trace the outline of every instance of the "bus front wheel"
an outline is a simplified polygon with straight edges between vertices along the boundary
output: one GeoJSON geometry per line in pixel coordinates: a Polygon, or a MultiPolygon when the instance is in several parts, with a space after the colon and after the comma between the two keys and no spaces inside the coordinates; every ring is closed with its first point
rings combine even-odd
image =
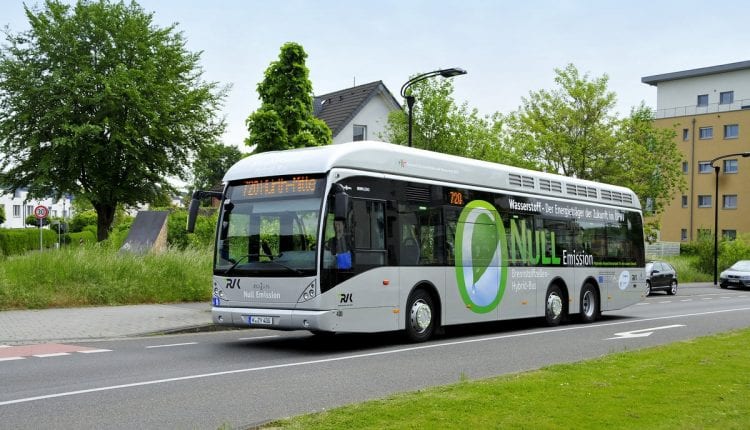
{"type": "Polygon", "coordinates": [[[431,296],[424,289],[417,289],[411,294],[407,303],[406,328],[407,337],[412,341],[417,342],[425,341],[430,338],[434,331],[436,318],[434,304],[431,296]]]}
{"type": "Polygon", "coordinates": [[[562,291],[558,285],[551,285],[548,289],[545,301],[545,317],[548,326],[556,326],[560,324],[564,315],[564,301],[562,291]]]}

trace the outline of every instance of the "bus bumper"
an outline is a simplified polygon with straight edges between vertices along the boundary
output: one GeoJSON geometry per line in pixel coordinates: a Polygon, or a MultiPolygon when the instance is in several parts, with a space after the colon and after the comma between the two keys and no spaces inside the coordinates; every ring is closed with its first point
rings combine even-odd
{"type": "Polygon", "coordinates": [[[226,326],[260,328],[282,330],[336,331],[337,319],[337,310],[331,310],[318,311],[302,310],[253,308],[219,307],[212,307],[212,319],[215,324],[226,326]]]}

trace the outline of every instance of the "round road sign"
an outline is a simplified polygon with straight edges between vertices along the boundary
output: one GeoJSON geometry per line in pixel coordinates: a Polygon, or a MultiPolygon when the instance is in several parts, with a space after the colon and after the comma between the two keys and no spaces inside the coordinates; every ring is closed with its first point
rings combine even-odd
{"type": "Polygon", "coordinates": [[[37,219],[43,219],[47,217],[49,213],[47,207],[39,205],[34,208],[34,214],[37,219]]]}

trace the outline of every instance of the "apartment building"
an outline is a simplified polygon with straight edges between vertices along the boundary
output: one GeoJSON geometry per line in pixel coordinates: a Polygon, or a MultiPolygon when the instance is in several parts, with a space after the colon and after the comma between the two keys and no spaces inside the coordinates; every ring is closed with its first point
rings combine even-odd
{"type": "Polygon", "coordinates": [[[676,142],[682,154],[681,164],[687,188],[684,192],[677,192],[661,217],[660,241],[685,242],[696,240],[703,234],[713,235],[715,219],[718,220],[718,231],[721,235],[732,238],[739,234],[750,232],[750,157],[750,125],[750,61],[733,63],[643,77],[641,82],[657,87],[656,127],[673,128],[676,132],[676,142]],[[718,208],[718,218],[714,216],[718,208]]]}

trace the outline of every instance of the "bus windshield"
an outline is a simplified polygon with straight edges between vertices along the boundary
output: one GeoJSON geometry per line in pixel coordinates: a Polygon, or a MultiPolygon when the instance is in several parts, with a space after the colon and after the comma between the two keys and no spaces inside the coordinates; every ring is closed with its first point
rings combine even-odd
{"type": "Polygon", "coordinates": [[[321,207],[323,179],[308,179],[307,191],[290,193],[270,194],[266,192],[255,194],[246,190],[250,185],[244,184],[229,185],[226,194],[227,198],[222,206],[220,229],[214,262],[214,274],[225,276],[235,275],[246,276],[281,277],[309,276],[316,273],[316,246],[321,207]]]}

